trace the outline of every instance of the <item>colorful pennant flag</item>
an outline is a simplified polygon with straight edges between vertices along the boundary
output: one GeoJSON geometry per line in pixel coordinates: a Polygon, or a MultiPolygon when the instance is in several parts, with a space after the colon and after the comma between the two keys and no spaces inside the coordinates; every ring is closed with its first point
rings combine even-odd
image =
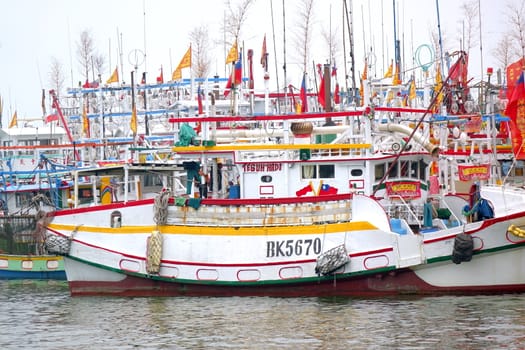
{"type": "Polygon", "coordinates": [[[301,105],[301,112],[303,113],[308,112],[307,90],[306,83],[306,73],[303,73],[303,77],[301,85],[300,93],[301,105]]]}

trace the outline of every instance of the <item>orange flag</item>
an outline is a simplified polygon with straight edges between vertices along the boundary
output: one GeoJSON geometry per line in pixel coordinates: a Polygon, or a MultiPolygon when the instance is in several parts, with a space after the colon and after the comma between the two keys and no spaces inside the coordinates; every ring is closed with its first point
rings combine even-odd
{"type": "Polygon", "coordinates": [[[179,64],[175,70],[172,75],[172,80],[180,80],[182,77],[182,69],[185,68],[191,68],[192,60],[192,53],[191,44],[189,48],[181,60],[179,64]]]}
{"type": "Polygon", "coordinates": [[[18,126],[17,121],[17,111],[15,111],[12,118],[8,128],[12,128],[13,127],[18,126]]]}

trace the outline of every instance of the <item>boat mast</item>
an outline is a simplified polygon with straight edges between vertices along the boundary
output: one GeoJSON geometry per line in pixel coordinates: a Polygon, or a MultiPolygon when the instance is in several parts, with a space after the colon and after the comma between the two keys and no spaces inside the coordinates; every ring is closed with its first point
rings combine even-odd
{"type": "MultiPolygon", "coordinates": [[[[276,63],[275,66],[276,73],[276,77],[277,91],[279,91],[279,80],[278,76],[279,76],[278,72],[277,61],[277,52],[276,48],[275,31],[274,17],[273,6],[273,0],[270,0],[271,13],[272,23],[273,47],[274,45],[274,59],[276,63]]],[[[280,113],[280,105],[281,104],[277,103],[277,113],[281,114],[280,113]]]]}
{"type": "MultiPolygon", "coordinates": [[[[284,81],[284,97],[285,105],[286,107],[288,103],[287,94],[287,90],[286,86],[287,82],[286,65],[286,32],[285,27],[286,29],[285,4],[285,0],[282,0],[283,12],[283,61],[284,81]]],[[[291,109],[293,110],[293,105],[291,109]]]]}
{"type": "Polygon", "coordinates": [[[442,70],[444,69],[443,54],[443,48],[441,31],[440,20],[439,1],[440,0],[436,0],[437,22],[438,20],[438,34],[439,46],[440,54],[439,52],[441,68],[442,70]]]}
{"type": "MultiPolygon", "coordinates": [[[[350,0],[350,6],[347,5],[347,1],[343,0],[344,8],[344,13],[346,14],[347,24],[347,29],[349,34],[350,50],[351,68],[350,66],[351,71],[352,81],[352,102],[355,102],[357,99],[356,82],[355,77],[355,64],[354,43],[353,20],[353,7],[352,0],[350,0]]],[[[349,76],[345,75],[346,81],[349,76]]],[[[345,67],[346,65],[346,58],[345,60],[345,67]]],[[[346,67],[345,72],[346,74],[346,67]]],[[[347,89],[348,92],[348,86],[347,89]]]]}
{"type": "MultiPolygon", "coordinates": [[[[396,8],[396,0],[393,0],[393,4],[394,24],[394,33],[395,53],[395,60],[397,72],[400,76],[401,74],[401,58],[400,45],[400,41],[397,36],[397,29],[396,8]]],[[[401,77],[398,77],[399,80],[402,80],[401,77]]]]}

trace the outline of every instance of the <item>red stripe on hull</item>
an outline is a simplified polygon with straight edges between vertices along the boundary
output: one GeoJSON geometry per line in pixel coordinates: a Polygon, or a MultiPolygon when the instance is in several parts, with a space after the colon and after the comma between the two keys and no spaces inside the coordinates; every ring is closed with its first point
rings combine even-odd
{"type": "Polygon", "coordinates": [[[404,269],[384,273],[340,279],[321,279],[307,282],[297,283],[261,284],[250,286],[203,284],[190,284],[174,282],[168,282],[130,276],[119,282],[101,282],[69,281],[70,292],[72,296],[98,296],[102,295],[138,297],[153,296],[256,296],[283,297],[377,297],[403,295],[465,295],[488,294],[517,293],[525,292],[525,285],[502,285],[443,287],[432,286],[421,279],[410,269],[404,269]]]}

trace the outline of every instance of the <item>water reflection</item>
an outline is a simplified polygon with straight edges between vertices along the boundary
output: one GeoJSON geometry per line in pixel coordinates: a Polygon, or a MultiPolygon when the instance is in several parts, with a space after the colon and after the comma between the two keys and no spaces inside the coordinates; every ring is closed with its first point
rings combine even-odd
{"type": "Polygon", "coordinates": [[[479,349],[495,348],[520,349],[525,342],[525,295],[454,297],[363,299],[337,298],[146,298],[70,298],[66,283],[15,283],[0,281],[0,313],[2,317],[0,324],[0,349],[36,348],[43,349],[425,349],[446,348],[479,349]]]}

